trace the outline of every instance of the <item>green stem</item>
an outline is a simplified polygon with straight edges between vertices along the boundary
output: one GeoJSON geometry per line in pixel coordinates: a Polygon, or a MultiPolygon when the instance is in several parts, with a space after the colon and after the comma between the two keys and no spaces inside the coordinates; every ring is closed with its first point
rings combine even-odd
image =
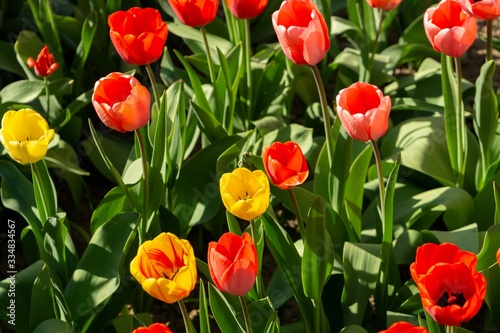
{"type": "Polygon", "coordinates": [[[366,77],[364,79],[365,82],[369,82],[374,61],[375,55],[377,50],[380,37],[381,33],[381,28],[384,16],[385,11],[379,9],[379,19],[378,26],[377,26],[375,39],[372,48],[372,52],[371,52],[368,64],[366,71],[366,77]]]}
{"type": "Polygon", "coordinates": [[[195,333],[190,317],[184,302],[183,299],[182,299],[178,301],[182,314],[186,331],[188,333],[195,333]]]}
{"type": "Polygon", "coordinates": [[[208,65],[210,78],[215,90],[215,85],[216,79],[215,75],[214,64],[212,59],[210,50],[206,33],[207,35],[206,30],[204,26],[201,26],[201,30],[206,50],[207,61],[208,65]]]}
{"type": "Polygon", "coordinates": [[[239,298],[241,305],[244,317],[247,333],[252,333],[252,329],[250,317],[248,309],[245,298],[244,296],[240,296],[239,298]]]}
{"type": "Polygon", "coordinates": [[[49,123],[51,118],[50,115],[50,101],[49,88],[48,81],[47,77],[44,77],[45,92],[47,101],[46,108],[47,106],[47,118],[49,121],[49,123]]]}
{"type": "Polygon", "coordinates": [[[154,73],[150,65],[151,64],[146,64],[145,66],[151,83],[155,101],[157,107],[161,106],[159,105],[160,101],[159,97],[157,84],[154,73]]]}
{"type": "MultiPolygon", "coordinates": [[[[261,270],[259,269],[257,273],[256,280],[256,288],[259,299],[263,298],[264,296],[264,291],[263,293],[264,287],[263,281],[262,279],[261,270]]],[[[251,231],[251,236],[253,241],[255,245],[256,248],[258,240],[257,237],[257,232],[254,219],[250,221],[251,231]]],[[[259,263],[259,267],[261,267],[261,263],[259,263]]]]}
{"type": "Polygon", "coordinates": [[[311,67],[316,84],[320,100],[321,107],[323,116],[324,125],[326,140],[328,156],[329,166],[331,169],[333,162],[333,158],[334,152],[333,143],[334,143],[332,130],[330,116],[324,87],[318,67],[315,65],[311,66],[311,67]]]}
{"type": "Polygon", "coordinates": [[[457,165],[458,169],[457,182],[458,188],[463,186],[465,171],[465,164],[466,140],[465,117],[464,109],[462,106],[462,75],[461,62],[459,57],[454,58],[456,75],[457,79],[456,114],[457,146],[457,165]]]}
{"type": "Polygon", "coordinates": [[[449,325],[445,326],[446,332],[447,333],[457,333],[457,327],[455,326],[447,326],[449,325]]]}
{"type": "MultiPolygon", "coordinates": [[[[379,186],[380,205],[381,211],[382,222],[384,221],[385,217],[385,192],[384,177],[383,172],[381,155],[377,145],[375,141],[374,140],[370,140],[370,142],[374,152],[375,159],[377,170],[379,186]]],[[[385,235],[385,229],[382,234],[385,235]]]]}
{"type": "Polygon", "coordinates": [[[247,85],[247,108],[249,118],[248,119],[250,122],[253,118],[252,101],[253,92],[252,85],[252,78],[251,59],[252,55],[251,42],[250,19],[245,19],[245,58],[247,85]]]}
{"type": "Polygon", "coordinates": [[[301,235],[302,240],[305,242],[305,231],[306,233],[305,227],[303,222],[298,204],[297,199],[293,190],[293,188],[292,188],[288,190],[295,212],[298,223],[299,231],[301,235]]]}
{"type": "Polygon", "coordinates": [[[493,37],[492,39],[493,35],[492,20],[486,20],[487,24],[487,34],[486,53],[486,61],[492,60],[493,37]]]}
{"type": "Polygon", "coordinates": [[[149,168],[144,138],[143,138],[142,134],[139,129],[135,131],[139,143],[139,147],[141,155],[142,166],[143,170],[143,200],[142,211],[141,224],[139,227],[139,244],[143,243],[145,239],[145,235],[149,216],[149,189],[148,168],[149,168]]]}
{"type": "Polygon", "coordinates": [[[127,187],[125,185],[122,178],[105,153],[102,145],[100,141],[93,125],[90,119],[88,121],[90,131],[95,143],[98,150],[106,165],[108,169],[112,174],[118,184],[121,188],[131,208],[136,211],[134,204],[127,187]]]}

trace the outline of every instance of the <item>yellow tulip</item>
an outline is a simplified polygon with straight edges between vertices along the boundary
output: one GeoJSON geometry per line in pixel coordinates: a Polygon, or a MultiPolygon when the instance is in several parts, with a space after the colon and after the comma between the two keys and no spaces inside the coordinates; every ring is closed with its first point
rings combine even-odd
{"type": "Polygon", "coordinates": [[[16,161],[21,164],[34,163],[44,158],[47,152],[49,144],[53,139],[55,134],[54,129],[49,129],[49,125],[41,115],[35,111],[30,109],[22,109],[18,111],[9,110],[5,113],[2,119],[2,126],[0,130],[0,140],[9,155],[16,161]]]}
{"type": "Polygon", "coordinates": [[[176,235],[169,233],[162,233],[152,240],[146,241],[139,247],[137,255],[130,263],[130,272],[148,294],[162,301],[170,304],[187,297],[194,288],[197,280],[197,276],[196,263],[193,248],[187,240],[179,239],[176,235]]]}
{"type": "Polygon", "coordinates": [[[244,220],[250,221],[263,214],[269,205],[270,195],[270,188],[268,179],[265,173],[260,170],[251,171],[243,167],[235,169],[232,173],[223,174],[220,180],[220,189],[222,200],[227,210],[234,215],[244,220]]]}

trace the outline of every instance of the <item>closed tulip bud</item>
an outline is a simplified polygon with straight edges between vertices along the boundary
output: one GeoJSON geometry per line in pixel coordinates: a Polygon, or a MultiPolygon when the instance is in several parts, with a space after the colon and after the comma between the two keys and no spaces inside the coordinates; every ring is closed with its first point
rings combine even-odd
{"type": "Polygon", "coordinates": [[[49,144],[54,139],[55,133],[53,129],[49,129],[49,125],[41,115],[35,111],[30,109],[22,109],[18,111],[11,110],[6,112],[3,117],[0,132],[0,141],[9,155],[17,162],[21,164],[35,163],[44,158],[47,152],[49,144]]]}
{"type": "Polygon", "coordinates": [[[266,6],[269,0],[225,0],[228,8],[232,14],[236,17],[240,19],[250,19],[254,18],[262,13],[266,6]]]}
{"type": "Polygon", "coordinates": [[[424,15],[424,24],[425,32],[431,44],[435,50],[451,57],[460,57],[473,44],[476,37],[477,29],[477,24],[476,19],[463,11],[461,5],[455,0],[442,0],[437,6],[427,9],[424,15]]]}
{"type": "Polygon", "coordinates": [[[262,152],[262,156],[265,169],[272,183],[281,189],[287,190],[301,184],[307,179],[309,172],[307,162],[299,146],[294,141],[289,141],[284,143],[279,142],[275,142],[269,146],[265,147],[262,152]]]}
{"type": "Polygon", "coordinates": [[[384,10],[391,10],[397,7],[402,1],[403,0],[367,0],[368,4],[373,8],[378,8],[384,10]]]}
{"type": "Polygon", "coordinates": [[[193,27],[203,26],[213,21],[215,18],[218,8],[219,0],[168,0],[168,2],[175,14],[182,24],[187,25],[193,27]]]}
{"type": "Polygon", "coordinates": [[[58,69],[59,65],[55,62],[53,53],[52,55],[49,50],[47,45],[45,45],[40,52],[37,57],[36,61],[31,57],[27,59],[27,64],[29,68],[34,68],[35,74],[40,77],[47,77],[54,73],[54,71],[58,69]]]}
{"type": "Polygon", "coordinates": [[[426,328],[419,326],[415,326],[407,322],[399,321],[401,322],[397,322],[392,325],[386,330],[381,331],[378,333],[428,333],[428,331],[426,328]]]}
{"type": "Polygon", "coordinates": [[[156,9],[150,8],[141,8],[135,7],[125,11],[119,11],[115,12],[108,17],[108,23],[110,30],[110,38],[114,46],[118,53],[125,62],[135,65],[144,65],[149,64],[159,59],[162,53],[167,37],[168,31],[166,23],[162,21],[161,15],[156,9]]]}
{"type": "Polygon", "coordinates": [[[474,16],[478,19],[487,20],[493,20],[500,16],[500,0],[458,0],[464,11],[470,15],[474,16]]]}
{"type": "Polygon", "coordinates": [[[244,220],[250,221],[262,215],[266,210],[269,205],[270,197],[270,190],[268,178],[265,173],[259,170],[251,171],[243,167],[235,169],[232,173],[223,174],[220,180],[220,191],[222,200],[227,210],[232,214],[244,220]]]}
{"type": "Polygon", "coordinates": [[[338,115],[347,133],[355,140],[364,141],[376,140],[385,134],[388,128],[388,120],[391,108],[391,100],[389,96],[384,96],[378,87],[364,82],[358,82],[340,91],[336,98],[337,108],[338,115]]]}
{"type": "Polygon", "coordinates": [[[280,44],[285,55],[296,64],[301,65],[315,65],[323,59],[330,46],[329,32],[325,21],[321,13],[316,6],[311,0],[284,0],[279,10],[275,11],[272,15],[272,23],[280,44]]]}
{"type": "Polygon", "coordinates": [[[236,296],[245,296],[253,286],[258,272],[258,259],[255,246],[249,234],[245,232],[241,237],[233,233],[228,232],[222,235],[217,242],[210,242],[208,248],[208,266],[210,274],[214,283],[218,289],[236,296]]]}
{"type": "Polygon", "coordinates": [[[153,324],[147,327],[140,327],[132,331],[132,333],[174,333],[170,329],[169,327],[164,324],[160,323],[153,323],[153,324]]]}
{"type": "Polygon", "coordinates": [[[96,82],[92,99],[92,103],[99,117],[104,124],[110,128],[123,133],[127,131],[133,131],[147,124],[150,118],[150,95],[148,90],[136,79],[130,75],[115,72],[110,74],[96,82]]]}
{"type": "Polygon", "coordinates": [[[142,286],[145,291],[152,296],[164,302],[171,304],[187,297],[194,288],[197,280],[197,275],[196,262],[193,249],[191,245],[187,240],[179,239],[176,235],[169,233],[162,233],[152,240],[147,241],[140,245],[136,257],[130,262],[130,271],[132,275],[142,286]]]}

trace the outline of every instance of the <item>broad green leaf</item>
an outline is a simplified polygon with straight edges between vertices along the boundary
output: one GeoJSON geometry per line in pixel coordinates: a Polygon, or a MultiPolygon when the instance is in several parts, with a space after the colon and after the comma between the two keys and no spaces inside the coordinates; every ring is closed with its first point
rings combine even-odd
{"type": "Polygon", "coordinates": [[[186,150],[191,140],[196,140],[196,136],[190,136],[187,130],[188,123],[188,119],[186,116],[186,111],[184,87],[183,81],[177,81],[168,88],[167,93],[168,98],[167,103],[168,116],[171,121],[171,127],[168,128],[168,140],[169,148],[168,153],[171,177],[175,180],[178,176],[186,155],[186,150]]]}
{"type": "Polygon", "coordinates": [[[278,266],[272,277],[270,282],[267,284],[266,293],[270,299],[273,308],[278,309],[288,301],[293,295],[293,291],[288,283],[283,283],[287,280],[278,266]]]}
{"type": "Polygon", "coordinates": [[[37,326],[46,320],[56,318],[56,315],[53,310],[56,308],[50,272],[47,266],[45,264],[34,282],[31,297],[31,303],[32,307],[30,312],[29,323],[30,331],[34,331],[37,326]]]}
{"type": "Polygon", "coordinates": [[[25,74],[22,68],[19,64],[16,58],[16,54],[13,46],[10,42],[4,41],[0,41],[0,48],[3,52],[0,52],[0,68],[1,70],[10,72],[24,78],[25,74]]]}
{"type": "MultiPolygon", "coordinates": [[[[24,71],[26,78],[34,80],[38,80],[38,78],[35,74],[33,70],[29,68],[26,64],[26,62],[29,57],[36,59],[39,52],[44,46],[44,42],[42,41],[37,33],[30,30],[22,30],[19,34],[14,47],[17,57],[18,63],[24,71]]],[[[53,74],[56,75],[56,73],[53,74]]]]}
{"type": "Polygon", "coordinates": [[[34,333],[52,333],[56,332],[73,333],[74,331],[70,324],[66,322],[59,319],[48,319],[40,324],[33,332],[34,333]]]}
{"type": "Polygon", "coordinates": [[[358,325],[348,325],[339,332],[340,333],[369,333],[364,328],[358,325]]]}
{"type": "Polygon", "coordinates": [[[116,291],[119,285],[122,259],[124,246],[139,218],[139,214],[135,213],[121,213],[108,221],[97,229],[85,251],[78,266],[66,287],[64,293],[72,318],[77,318],[90,313],[96,306],[100,304],[116,291]]]}
{"type": "Polygon", "coordinates": [[[81,39],[78,45],[75,53],[75,57],[73,61],[72,68],[76,74],[78,83],[89,54],[94,38],[96,32],[98,27],[98,16],[96,10],[91,10],[88,15],[83,24],[81,31],[81,39]]]}
{"type": "Polygon", "coordinates": [[[317,302],[321,297],[324,285],[331,274],[333,263],[333,254],[334,248],[329,234],[326,229],[325,223],[326,203],[322,197],[318,196],[311,206],[307,216],[306,233],[304,244],[304,252],[302,258],[302,266],[301,275],[303,283],[304,294],[317,302]]]}
{"type": "Polygon", "coordinates": [[[56,191],[55,186],[51,178],[44,160],[43,159],[31,165],[32,167],[32,176],[35,199],[42,224],[44,224],[47,219],[55,216],[58,208],[56,191]]]}
{"type": "Polygon", "coordinates": [[[92,234],[95,233],[98,228],[104,224],[104,223],[120,213],[128,211],[133,211],[123,192],[121,187],[117,186],[110,190],[99,203],[99,204],[92,214],[90,224],[90,229],[92,234]]]}
{"type": "Polygon", "coordinates": [[[200,130],[206,135],[210,142],[215,142],[222,139],[227,136],[227,133],[222,126],[222,125],[215,117],[211,112],[193,102],[191,104],[193,108],[198,119],[200,130]]]}
{"type": "Polygon", "coordinates": [[[277,311],[273,309],[271,304],[269,298],[264,298],[253,302],[248,305],[249,314],[251,319],[252,327],[254,332],[265,332],[268,321],[276,315],[277,315],[277,311]]]}
{"type": "Polygon", "coordinates": [[[37,98],[43,92],[45,88],[45,83],[41,80],[18,80],[4,87],[0,92],[0,102],[1,104],[0,113],[3,113],[10,104],[16,103],[23,104],[27,104],[31,102],[37,98]]]}
{"type": "Polygon", "coordinates": [[[490,227],[486,232],[481,250],[477,256],[477,270],[482,271],[493,265],[497,265],[496,253],[500,247],[500,224],[495,224],[490,227]]]}
{"type": "Polygon", "coordinates": [[[497,327],[500,327],[500,317],[496,314],[500,313],[500,297],[497,296],[500,294],[500,286],[497,281],[500,281],[500,267],[498,264],[490,267],[482,272],[487,281],[487,285],[486,292],[485,301],[488,306],[489,311],[492,315],[491,319],[497,327]]]}
{"type": "Polygon", "coordinates": [[[494,223],[496,224],[500,224],[500,185],[496,182],[493,183],[494,188],[495,208],[495,216],[494,223]]]}
{"type": "Polygon", "coordinates": [[[215,286],[210,283],[208,287],[209,295],[209,300],[212,313],[216,321],[222,332],[239,332],[243,333],[245,331],[238,320],[238,313],[241,313],[241,309],[236,309],[232,304],[234,301],[232,303],[228,302],[227,297],[236,299],[236,297],[231,295],[224,294],[218,290],[215,286]]]}
{"type": "Polygon", "coordinates": [[[440,243],[448,242],[456,244],[461,249],[475,253],[478,253],[479,249],[478,234],[477,225],[474,223],[461,228],[450,231],[426,230],[422,232],[423,238],[426,233],[431,233],[437,238],[440,243]]]}
{"type": "Polygon", "coordinates": [[[133,332],[134,329],[141,327],[146,327],[150,326],[153,322],[152,315],[149,313],[135,313],[130,315],[121,313],[119,316],[112,321],[113,326],[116,330],[116,332],[133,332]]]}
{"type": "Polygon", "coordinates": [[[48,150],[46,155],[44,159],[48,167],[56,167],[61,170],[60,174],[65,173],[73,173],[77,175],[84,176],[90,175],[88,171],[83,170],[79,165],[78,156],[70,144],[69,144],[63,140],[59,140],[56,146],[48,150]]]}

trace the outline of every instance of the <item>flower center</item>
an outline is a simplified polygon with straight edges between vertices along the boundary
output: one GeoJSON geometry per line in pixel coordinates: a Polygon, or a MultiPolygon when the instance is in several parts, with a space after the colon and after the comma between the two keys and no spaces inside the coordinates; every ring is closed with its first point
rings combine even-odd
{"type": "Polygon", "coordinates": [[[452,305],[457,305],[461,307],[466,303],[466,300],[463,294],[464,293],[458,292],[449,294],[448,291],[445,290],[441,296],[438,300],[436,304],[441,307],[444,307],[452,305]]]}

